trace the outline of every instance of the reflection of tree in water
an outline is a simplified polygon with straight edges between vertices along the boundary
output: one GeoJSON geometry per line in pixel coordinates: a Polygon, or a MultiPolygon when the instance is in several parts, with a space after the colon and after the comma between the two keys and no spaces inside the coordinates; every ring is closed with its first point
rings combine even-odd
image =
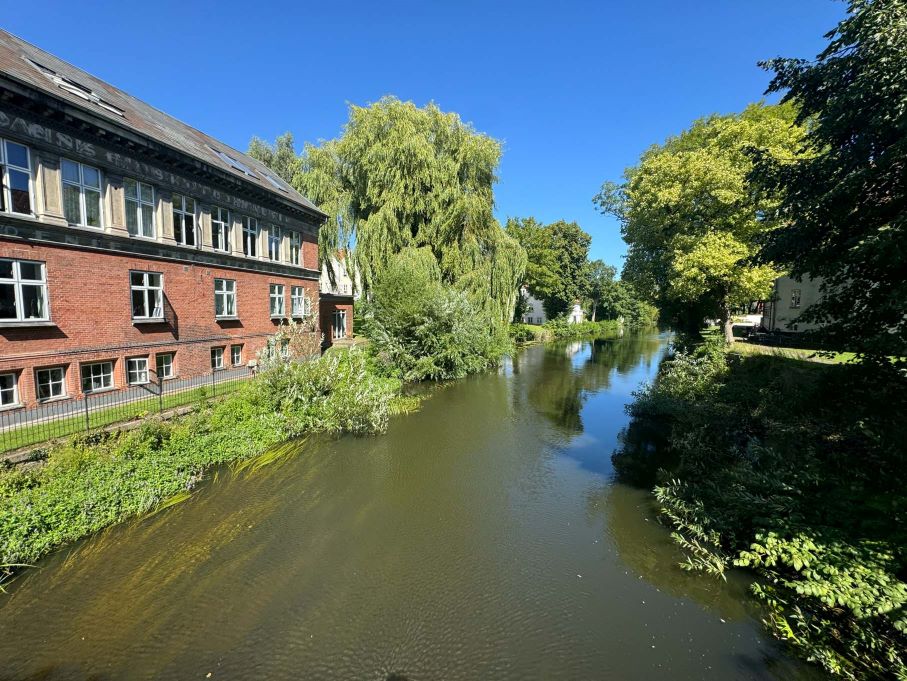
{"type": "Polygon", "coordinates": [[[573,435],[583,432],[581,413],[583,405],[589,395],[609,388],[614,372],[622,375],[631,372],[643,362],[657,361],[657,353],[661,350],[663,341],[653,335],[628,335],[621,338],[599,339],[579,343],[547,345],[541,353],[530,358],[525,356],[514,358],[514,372],[527,372],[529,383],[527,393],[530,406],[543,415],[566,434],[573,435]]]}
{"type": "Polygon", "coordinates": [[[587,512],[590,517],[603,516],[610,540],[617,549],[620,558],[630,571],[671,596],[690,599],[728,619],[746,618],[747,610],[744,603],[749,600],[746,594],[747,580],[740,575],[730,574],[727,582],[700,574],[685,571],[678,567],[684,556],[671,540],[669,530],[658,522],[652,496],[646,491],[612,483],[590,491],[587,497],[587,512]]]}

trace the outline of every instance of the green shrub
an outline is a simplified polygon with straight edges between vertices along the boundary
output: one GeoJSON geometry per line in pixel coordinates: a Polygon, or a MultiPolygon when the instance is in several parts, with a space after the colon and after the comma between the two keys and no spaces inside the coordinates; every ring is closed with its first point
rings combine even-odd
{"type": "Polygon", "coordinates": [[[713,341],[664,363],[655,384],[640,391],[630,409],[635,424],[657,424],[665,440],[656,456],[650,449],[625,447],[613,457],[618,474],[644,478],[639,472],[647,464],[663,468],[655,493],[677,541],[689,556],[684,566],[720,574],[730,564],[756,571],[753,590],[766,606],[766,626],[806,658],[823,666],[828,672],[848,679],[907,678],[907,447],[907,377],[888,363],[868,365],[824,365],[771,356],[742,357],[726,353],[722,343],[713,341]]]}
{"type": "Polygon", "coordinates": [[[484,370],[495,364],[510,346],[503,328],[473,306],[466,295],[441,282],[437,262],[427,249],[403,249],[377,278],[370,303],[364,307],[363,329],[370,342],[368,346],[378,365],[388,375],[410,381],[455,379],[484,370]]]}
{"type": "Polygon", "coordinates": [[[512,323],[509,328],[509,336],[514,343],[523,344],[534,342],[542,342],[549,341],[554,339],[554,334],[548,329],[541,326],[518,323],[512,323]]]}
{"type": "Polygon", "coordinates": [[[555,340],[569,340],[600,337],[608,337],[617,333],[620,327],[619,321],[611,320],[593,322],[589,321],[572,324],[562,317],[545,323],[543,327],[550,332],[555,340]]]}

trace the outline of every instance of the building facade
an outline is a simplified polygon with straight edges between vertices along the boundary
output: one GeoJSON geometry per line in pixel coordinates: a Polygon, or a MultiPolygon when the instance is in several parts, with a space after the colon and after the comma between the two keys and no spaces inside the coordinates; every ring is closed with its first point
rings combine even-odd
{"type": "Polygon", "coordinates": [[[12,409],[247,364],[284,320],[317,317],[319,298],[318,229],[326,216],[262,164],[10,34],[0,31],[0,404],[0,409],[12,409]]]}
{"type": "Polygon", "coordinates": [[[822,280],[805,277],[799,281],[788,276],[783,276],[775,280],[771,298],[763,303],[762,309],[761,326],[768,331],[778,331],[784,333],[794,333],[814,330],[818,328],[817,324],[800,321],[800,316],[807,308],[820,300],[821,296],[820,285],[822,280]]]}
{"type": "Polygon", "coordinates": [[[333,283],[328,272],[327,263],[323,264],[319,283],[320,291],[320,321],[324,336],[324,345],[328,347],[339,341],[350,339],[353,334],[353,317],[355,300],[359,297],[361,288],[350,274],[345,255],[340,253],[331,259],[334,276],[333,283]]]}
{"type": "Polygon", "coordinates": [[[545,312],[542,300],[532,296],[527,287],[523,286],[519,292],[524,302],[524,306],[523,323],[538,325],[544,324],[547,320],[547,316],[545,312]]]}

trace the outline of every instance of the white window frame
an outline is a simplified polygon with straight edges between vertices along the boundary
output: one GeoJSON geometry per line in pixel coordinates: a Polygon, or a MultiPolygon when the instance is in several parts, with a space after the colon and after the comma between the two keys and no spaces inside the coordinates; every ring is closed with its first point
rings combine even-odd
{"type": "Polygon", "coordinates": [[[50,317],[46,265],[43,261],[36,261],[7,258],[0,258],[0,262],[12,262],[12,278],[0,276],[0,285],[12,285],[14,289],[14,297],[17,317],[13,318],[0,318],[0,323],[7,322],[32,322],[49,321],[50,317]],[[23,290],[25,286],[40,288],[43,305],[43,317],[25,317],[23,307],[23,290]],[[40,280],[23,279],[21,275],[21,262],[40,266],[41,276],[40,280]]]}
{"type": "Polygon", "coordinates": [[[67,397],[66,380],[66,366],[56,366],[54,367],[48,367],[40,368],[35,370],[35,377],[36,395],[39,402],[45,402],[67,397]],[[41,398],[42,374],[46,375],[49,379],[45,385],[52,386],[59,384],[60,393],[41,398]],[[53,372],[60,372],[60,378],[58,379],[52,377],[53,372]]]}
{"type": "Polygon", "coordinates": [[[297,231],[289,231],[289,258],[290,264],[301,266],[303,265],[303,257],[301,233],[297,231]]]}
{"type": "Polygon", "coordinates": [[[131,210],[135,212],[137,233],[129,235],[155,240],[157,232],[156,228],[155,189],[153,185],[126,177],[123,181],[123,192],[127,216],[126,223],[128,230],[128,216],[131,210]],[[148,206],[151,210],[150,225],[144,225],[144,219],[143,206],[148,206]],[[134,183],[136,192],[135,197],[129,197],[127,190],[127,183],[134,183]],[[142,188],[148,188],[151,193],[151,200],[145,200],[142,196],[142,188]]]}
{"type": "Polygon", "coordinates": [[[129,274],[130,292],[130,307],[132,311],[132,319],[137,320],[163,320],[164,316],[163,309],[164,291],[163,273],[147,271],[130,270],[129,274]],[[142,292],[145,304],[145,309],[150,313],[146,316],[136,315],[133,303],[133,293],[137,291],[142,292]],[[149,275],[158,275],[160,284],[156,286],[151,284],[149,275]],[[136,274],[142,275],[142,284],[133,284],[132,277],[136,274]],[[153,305],[151,295],[156,292],[157,304],[153,305]]]}
{"type": "Polygon", "coordinates": [[[215,371],[225,369],[224,360],[224,352],[225,348],[222,346],[216,346],[210,348],[211,364],[211,369],[215,371]]]}
{"type": "Polygon", "coordinates": [[[282,284],[272,284],[269,285],[269,304],[270,316],[273,318],[282,318],[286,316],[285,299],[285,286],[282,284]]]}
{"type": "Polygon", "coordinates": [[[267,253],[268,258],[270,261],[279,262],[281,259],[281,252],[282,235],[280,227],[271,224],[268,229],[267,246],[268,246],[267,253]]]}
{"type": "Polygon", "coordinates": [[[0,379],[7,377],[11,377],[12,381],[11,387],[4,387],[0,383],[0,410],[5,409],[13,408],[21,405],[19,400],[18,381],[18,376],[16,372],[4,372],[0,374],[0,379]],[[11,394],[12,398],[11,402],[3,402],[3,395],[11,394]]]}
{"type": "Polygon", "coordinates": [[[0,186],[2,186],[2,196],[0,196],[0,212],[18,215],[34,215],[35,208],[32,173],[31,168],[31,150],[27,145],[0,137],[0,186]],[[13,210],[10,176],[11,172],[25,173],[28,181],[29,212],[23,213],[13,210]],[[26,167],[16,165],[9,161],[7,144],[13,144],[24,148],[26,152],[26,167]]]}
{"type": "Polygon", "coordinates": [[[149,372],[149,359],[147,355],[140,357],[135,357],[127,358],[126,363],[126,368],[127,384],[132,386],[135,385],[145,385],[150,383],[149,372]]]}
{"type": "Polygon", "coordinates": [[[291,314],[293,318],[304,318],[311,314],[311,301],[306,294],[305,287],[301,286],[291,286],[291,314]]]}
{"type": "MultiPolygon", "coordinates": [[[[79,190],[80,204],[80,210],[79,221],[69,223],[75,225],[95,229],[103,229],[104,223],[103,176],[99,168],[65,158],[61,158],[60,174],[62,185],[67,185],[75,187],[79,190]],[[87,218],[86,192],[96,192],[98,196],[98,225],[87,225],[87,218]],[[79,181],[77,182],[65,179],[63,167],[66,163],[71,163],[77,166],[79,174],[79,181]],[[86,185],[84,179],[84,168],[89,168],[98,172],[98,187],[86,185]]],[[[65,216],[65,207],[66,203],[64,190],[63,203],[65,216]]],[[[67,222],[70,217],[66,216],[67,222]]]]}
{"type": "Polygon", "coordinates": [[[258,219],[247,216],[242,216],[242,235],[243,253],[248,257],[258,257],[258,248],[259,230],[258,219]]]}
{"type": "Polygon", "coordinates": [[[243,347],[242,344],[234,344],[230,346],[231,358],[231,365],[235,367],[242,365],[242,351],[243,347]]]}
{"type": "Polygon", "coordinates": [[[192,248],[199,248],[199,238],[197,214],[198,212],[198,202],[192,197],[175,192],[171,196],[171,203],[173,219],[173,233],[175,242],[180,245],[192,248]],[[186,221],[187,217],[192,219],[192,243],[189,243],[187,238],[186,221]],[[176,237],[178,233],[177,226],[177,218],[179,218],[181,239],[176,237]],[[187,201],[191,201],[193,206],[191,211],[186,208],[187,201]]]}
{"type": "Polygon", "coordinates": [[[155,358],[155,372],[159,381],[171,379],[175,377],[175,353],[171,352],[167,352],[165,353],[156,353],[155,358]],[[165,357],[169,358],[169,372],[162,374],[160,370],[162,362],[160,361],[165,357]]]}
{"type": "Polygon", "coordinates": [[[230,210],[217,206],[211,205],[210,212],[212,240],[212,248],[217,251],[229,253],[231,251],[230,236],[230,210]],[[220,234],[219,239],[215,240],[215,234],[220,234]],[[220,241],[219,245],[216,241],[220,241]]]}
{"type": "Polygon", "coordinates": [[[790,309],[798,309],[801,307],[802,297],[802,289],[791,289],[791,298],[790,309]]]}
{"type": "Polygon", "coordinates": [[[80,368],[80,386],[83,394],[90,394],[114,389],[113,374],[113,360],[106,360],[104,361],[83,363],[80,368]],[[96,378],[100,378],[102,385],[96,388],[94,384],[96,378]],[[86,389],[85,385],[87,377],[91,385],[86,389]],[[88,375],[86,378],[86,370],[88,370],[88,375]],[[100,369],[97,373],[94,369],[100,369]]]}
{"type": "Polygon", "coordinates": [[[214,282],[215,310],[215,319],[232,319],[237,317],[238,313],[236,293],[236,280],[215,278],[214,282]],[[220,315],[217,311],[218,307],[217,303],[220,298],[224,300],[223,307],[225,313],[220,315]],[[232,300],[232,313],[227,313],[228,307],[227,302],[232,300]]]}
{"type": "Polygon", "coordinates": [[[346,310],[334,310],[332,313],[332,321],[331,328],[333,340],[338,340],[346,337],[346,310]],[[337,324],[338,319],[343,321],[342,326],[337,324]],[[340,332],[337,331],[338,328],[342,328],[340,332]]]}

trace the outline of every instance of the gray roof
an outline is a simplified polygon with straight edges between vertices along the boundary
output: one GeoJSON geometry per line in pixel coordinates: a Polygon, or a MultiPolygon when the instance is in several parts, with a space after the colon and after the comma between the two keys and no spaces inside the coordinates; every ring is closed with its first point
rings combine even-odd
{"type": "Polygon", "coordinates": [[[211,137],[113,86],[5,31],[0,28],[0,73],[14,80],[36,89],[109,121],[234,175],[275,195],[320,213],[316,206],[259,161],[211,137]]]}

